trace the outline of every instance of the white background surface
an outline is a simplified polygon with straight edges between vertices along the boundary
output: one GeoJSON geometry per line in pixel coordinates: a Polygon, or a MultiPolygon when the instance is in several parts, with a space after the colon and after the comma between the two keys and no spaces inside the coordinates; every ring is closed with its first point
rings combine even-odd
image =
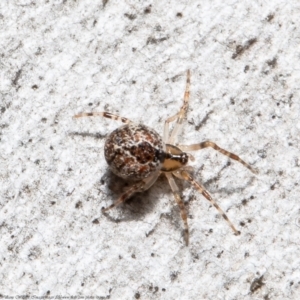
{"type": "Polygon", "coordinates": [[[41,296],[88,296],[119,299],[300,299],[300,227],[299,192],[300,141],[299,106],[300,56],[299,1],[206,1],[108,1],[104,8],[101,1],[59,1],[1,0],[0,8],[0,294],[12,296],[22,295],[41,296]],[[73,114],[84,111],[110,111],[147,125],[162,133],[164,119],[178,111],[182,103],[187,69],[191,70],[191,95],[188,119],[180,142],[189,144],[209,139],[237,154],[261,171],[257,177],[243,167],[210,149],[195,153],[195,176],[210,192],[241,232],[237,238],[226,223],[202,196],[185,183],[180,184],[189,213],[190,245],[185,247],[182,236],[182,221],[166,179],[162,178],[147,192],[137,195],[126,204],[110,212],[108,217],[101,215],[101,207],[111,204],[129,185],[109,173],[103,154],[104,136],[121,124],[100,118],[73,120],[73,114]],[[255,289],[254,282],[260,278],[263,284],[255,289]]]}

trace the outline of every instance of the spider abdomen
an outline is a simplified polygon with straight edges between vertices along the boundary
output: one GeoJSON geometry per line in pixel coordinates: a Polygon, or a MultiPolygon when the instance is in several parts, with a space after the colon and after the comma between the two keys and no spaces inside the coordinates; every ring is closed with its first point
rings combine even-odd
{"type": "Polygon", "coordinates": [[[107,136],[104,149],[105,154],[105,158],[112,171],[117,175],[125,179],[140,180],[148,177],[160,169],[164,160],[163,142],[159,134],[152,129],[144,125],[139,125],[127,124],[118,128],[107,136]]]}

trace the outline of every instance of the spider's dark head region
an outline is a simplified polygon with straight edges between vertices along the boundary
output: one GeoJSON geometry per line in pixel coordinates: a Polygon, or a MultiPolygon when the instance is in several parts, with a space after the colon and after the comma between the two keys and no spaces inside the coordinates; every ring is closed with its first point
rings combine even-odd
{"type": "Polygon", "coordinates": [[[167,144],[166,147],[166,152],[165,154],[163,166],[161,170],[164,172],[173,172],[187,165],[189,158],[188,154],[184,152],[177,147],[173,145],[167,144]]]}
{"type": "Polygon", "coordinates": [[[159,134],[152,129],[144,125],[127,124],[120,127],[113,131],[107,138],[105,144],[105,158],[111,169],[115,174],[125,179],[134,180],[141,180],[147,178],[151,175],[160,170],[164,159],[163,142],[159,134]]]}

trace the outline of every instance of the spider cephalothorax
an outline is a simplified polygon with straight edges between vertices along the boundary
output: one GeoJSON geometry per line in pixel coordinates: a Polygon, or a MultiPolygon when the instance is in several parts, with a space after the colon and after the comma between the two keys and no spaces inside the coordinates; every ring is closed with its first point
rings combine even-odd
{"type": "Polygon", "coordinates": [[[189,97],[190,75],[190,71],[188,71],[186,88],[184,96],[184,102],[179,112],[168,118],[165,122],[163,138],[154,130],[142,124],[136,124],[128,119],[106,112],[100,112],[84,113],[75,115],[75,118],[90,116],[100,116],[123,122],[126,124],[118,128],[107,136],[104,149],[106,160],[112,171],[117,175],[125,179],[136,181],[126,192],[122,194],[116,202],[103,210],[106,211],[124,202],[135,193],[145,191],[154,184],[160,174],[164,174],[167,178],[181,213],[185,228],[184,235],[186,245],[188,245],[189,239],[189,234],[186,209],[180,195],[180,192],[174,179],[174,176],[187,181],[195,187],[219,212],[228,223],[236,235],[240,233],[234,226],[223,211],[204,188],[204,187],[194,180],[189,171],[193,168],[188,165],[189,157],[194,158],[188,152],[210,147],[231,158],[241,163],[254,173],[258,172],[236,155],[227,151],[210,141],[189,145],[179,145],[175,141],[179,134],[187,114],[189,97]],[[169,133],[169,123],[176,121],[173,130],[169,133]]]}

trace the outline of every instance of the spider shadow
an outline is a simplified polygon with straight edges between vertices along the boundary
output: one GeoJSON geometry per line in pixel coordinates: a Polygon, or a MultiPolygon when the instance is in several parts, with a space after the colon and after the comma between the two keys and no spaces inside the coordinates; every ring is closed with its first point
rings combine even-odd
{"type": "Polygon", "coordinates": [[[106,137],[106,133],[105,135],[103,135],[99,133],[82,132],[73,131],[68,133],[69,136],[74,136],[89,137],[99,140],[100,140],[106,137]]]}
{"type": "MultiPolygon", "coordinates": [[[[135,220],[140,220],[144,218],[146,214],[152,213],[155,209],[157,203],[160,199],[161,192],[164,188],[166,181],[163,176],[159,176],[157,180],[154,185],[147,190],[133,195],[122,204],[107,211],[101,213],[110,221],[115,223],[124,222],[129,222],[135,220]]],[[[121,178],[116,175],[107,167],[107,171],[103,175],[101,179],[102,184],[106,185],[108,190],[107,195],[108,202],[103,206],[106,207],[113,203],[136,182],[132,181],[129,181],[121,178]]]]}
{"type": "MultiPolygon", "coordinates": [[[[159,194],[160,194],[157,190],[157,184],[163,191],[163,180],[160,175],[156,182],[154,185],[156,188],[151,188],[143,192],[135,194],[127,200],[122,204],[106,212],[99,214],[95,219],[101,219],[102,215],[106,216],[108,220],[116,223],[121,222],[128,222],[134,220],[141,219],[146,215],[144,214],[150,213],[155,209],[156,203],[159,199],[159,194]]],[[[114,202],[127,190],[136,182],[130,181],[121,178],[114,174],[107,165],[105,173],[101,176],[99,185],[106,185],[108,190],[106,193],[108,201],[102,206],[106,207],[114,202]]],[[[71,136],[78,136],[92,138],[98,140],[102,140],[107,136],[99,133],[81,132],[73,131],[68,133],[71,136]]],[[[104,160],[104,155],[100,158],[104,160]]]]}

